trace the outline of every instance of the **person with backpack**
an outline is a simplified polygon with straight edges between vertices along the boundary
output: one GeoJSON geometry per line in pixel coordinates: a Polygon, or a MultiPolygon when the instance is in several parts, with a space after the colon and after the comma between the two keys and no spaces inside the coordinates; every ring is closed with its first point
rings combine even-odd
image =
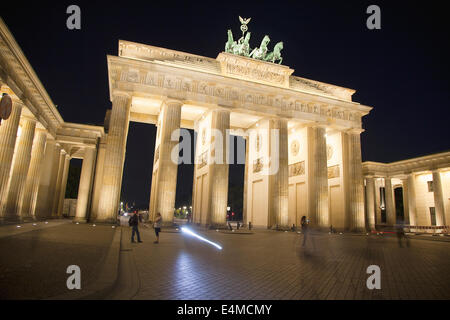
{"type": "Polygon", "coordinates": [[[129,226],[132,227],[132,232],[131,241],[132,243],[136,242],[134,240],[135,234],[137,234],[137,238],[139,243],[142,243],[140,236],[139,229],[138,231],[139,220],[140,220],[138,215],[135,211],[131,217],[130,216],[129,222],[129,226]]]}

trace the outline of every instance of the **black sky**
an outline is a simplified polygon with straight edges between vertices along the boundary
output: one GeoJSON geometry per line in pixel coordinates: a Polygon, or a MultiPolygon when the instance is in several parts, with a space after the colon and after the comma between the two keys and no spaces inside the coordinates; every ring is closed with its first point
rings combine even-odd
{"type": "MultiPolygon", "coordinates": [[[[279,41],[284,41],[283,64],[295,69],[294,75],[355,89],[353,100],[375,108],[363,119],[362,150],[363,160],[389,162],[449,150],[449,65],[450,51],[448,46],[449,28],[443,2],[426,2],[394,1],[389,2],[355,1],[272,1],[268,2],[242,1],[235,3],[212,0],[208,2],[189,1],[139,2],[129,0],[122,3],[94,1],[69,1],[41,2],[18,1],[2,4],[0,13],[59,110],[65,121],[96,124],[102,125],[106,109],[111,107],[108,90],[106,54],[117,55],[118,40],[122,39],[212,57],[223,51],[227,29],[231,28],[236,36],[239,32],[238,15],[253,18],[248,27],[252,34],[251,47],[258,46],[264,34],[270,35],[272,45],[279,41]],[[82,29],[77,32],[66,29],[66,8],[72,4],[80,5],[82,14],[82,29]],[[366,8],[371,4],[377,4],[381,7],[382,29],[373,31],[366,28],[366,8]]],[[[129,133],[122,195],[127,201],[148,202],[154,147],[155,127],[150,125],[132,124],[129,133]]],[[[189,200],[192,188],[192,166],[186,166],[178,171],[180,184],[177,192],[177,206],[189,200]]],[[[231,166],[231,179],[238,185],[242,172],[242,167],[231,166]]]]}

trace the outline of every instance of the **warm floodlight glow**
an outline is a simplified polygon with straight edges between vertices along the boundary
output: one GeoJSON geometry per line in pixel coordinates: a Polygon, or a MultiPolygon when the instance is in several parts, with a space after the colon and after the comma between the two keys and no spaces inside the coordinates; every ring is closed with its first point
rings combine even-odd
{"type": "Polygon", "coordinates": [[[195,237],[210,244],[214,246],[220,250],[222,250],[222,247],[219,245],[211,241],[204,238],[190,230],[184,227],[181,228],[182,231],[195,237]]]}

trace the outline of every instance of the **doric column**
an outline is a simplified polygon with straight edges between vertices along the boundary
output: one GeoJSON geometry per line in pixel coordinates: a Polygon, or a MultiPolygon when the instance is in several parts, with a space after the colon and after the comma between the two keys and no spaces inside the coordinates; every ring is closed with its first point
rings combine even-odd
{"type": "Polygon", "coordinates": [[[247,202],[248,194],[247,196],[248,188],[248,172],[250,167],[249,160],[249,148],[250,142],[248,137],[249,136],[245,137],[246,149],[245,161],[244,178],[244,184],[243,205],[243,222],[246,226],[247,225],[249,221],[248,220],[247,209],[248,207],[247,202]]]}
{"type": "Polygon", "coordinates": [[[58,212],[60,196],[62,184],[62,180],[64,173],[65,160],[66,156],[66,151],[62,150],[61,151],[58,164],[58,170],[56,182],[55,186],[55,190],[51,214],[53,218],[57,218],[58,216],[58,212]]]}
{"type": "Polygon", "coordinates": [[[102,137],[98,146],[96,166],[94,174],[95,177],[94,180],[91,210],[90,216],[90,220],[95,221],[98,214],[98,209],[101,193],[103,178],[104,163],[106,150],[106,139],[102,137]]]}
{"type": "Polygon", "coordinates": [[[308,199],[309,215],[312,225],[321,228],[329,228],[328,195],[328,183],[326,147],[325,128],[317,127],[307,127],[308,145],[307,165],[308,171],[308,199]]]}
{"type": "Polygon", "coordinates": [[[53,140],[49,140],[47,143],[44,157],[44,161],[40,175],[40,182],[35,211],[35,217],[39,219],[44,219],[50,217],[53,206],[53,201],[54,197],[59,166],[60,155],[62,147],[53,140]]]}
{"type": "Polygon", "coordinates": [[[0,211],[3,206],[6,199],[6,195],[8,184],[9,176],[11,169],[14,152],[18,130],[21,113],[23,105],[20,102],[13,100],[12,110],[10,116],[7,120],[2,120],[0,127],[0,211]]]}
{"type": "Polygon", "coordinates": [[[21,130],[21,134],[16,144],[16,150],[13,159],[13,164],[10,176],[6,200],[3,215],[5,220],[18,221],[20,218],[19,206],[20,202],[21,194],[24,190],[28,171],[30,165],[31,153],[35,131],[36,124],[35,120],[24,118],[22,122],[21,130]]]}
{"type": "Polygon", "coordinates": [[[63,171],[60,190],[59,195],[58,204],[56,213],[57,217],[61,217],[62,215],[66,190],[67,185],[68,175],[70,164],[70,156],[67,154],[65,154],[64,157],[63,171]]]}
{"type": "Polygon", "coordinates": [[[112,110],[110,120],[105,156],[103,178],[103,184],[96,221],[102,222],[115,223],[117,215],[120,196],[120,192],[121,186],[127,134],[129,122],[130,104],[130,96],[125,93],[114,93],[112,110]]]}
{"type": "Polygon", "coordinates": [[[380,224],[382,223],[381,212],[381,193],[380,195],[381,179],[379,178],[375,178],[375,225],[380,224]]]}
{"type": "Polygon", "coordinates": [[[408,189],[409,189],[408,184],[408,178],[404,178],[403,180],[402,178],[402,186],[403,206],[403,223],[406,225],[410,225],[409,212],[408,189]]]}
{"type": "Polygon", "coordinates": [[[155,145],[154,168],[151,191],[151,199],[149,209],[155,211],[150,214],[153,218],[156,213],[160,213],[162,217],[164,225],[171,225],[173,222],[177,180],[178,158],[172,160],[172,153],[178,155],[178,149],[179,137],[179,131],[172,141],[172,133],[176,130],[180,128],[181,112],[182,102],[177,100],[168,100],[163,102],[158,121],[157,136],[155,145]]]}
{"type": "Polygon", "coordinates": [[[375,226],[376,220],[375,216],[376,214],[376,206],[375,185],[375,178],[373,177],[367,177],[366,180],[366,198],[367,218],[369,230],[375,230],[375,226]]]}
{"type": "Polygon", "coordinates": [[[348,154],[347,159],[348,163],[346,167],[347,168],[348,188],[348,204],[347,206],[349,210],[348,214],[348,228],[352,231],[362,231],[365,229],[364,208],[364,190],[362,170],[362,164],[361,151],[360,136],[360,132],[349,132],[346,134],[347,138],[347,146],[348,154]]]}
{"type": "MultiPolygon", "coordinates": [[[[278,141],[279,151],[277,155],[278,159],[271,159],[271,161],[278,161],[278,171],[273,173],[270,177],[269,181],[270,195],[271,199],[270,200],[269,223],[273,226],[274,224],[284,228],[288,227],[288,213],[289,215],[288,206],[289,202],[288,193],[289,189],[288,182],[288,137],[287,120],[283,119],[277,119],[275,120],[271,120],[270,129],[273,130],[278,130],[278,141]],[[271,220],[274,223],[270,223],[271,220]]],[[[326,224],[328,223],[328,211],[327,209],[325,217],[320,216],[319,225],[326,224]]],[[[325,169],[326,167],[326,156],[325,158],[325,169]]],[[[271,145],[272,149],[275,146],[271,145]]]]}
{"type": "Polygon", "coordinates": [[[78,193],[76,212],[75,221],[83,222],[87,222],[87,214],[89,201],[89,197],[91,193],[92,186],[94,162],[95,162],[96,149],[88,147],[85,150],[82,167],[79,186],[78,193]]]}
{"type": "Polygon", "coordinates": [[[394,196],[391,179],[390,177],[386,177],[385,180],[385,189],[386,205],[387,225],[388,225],[392,226],[396,224],[396,212],[395,205],[394,196]]]}
{"type": "Polygon", "coordinates": [[[432,171],[433,181],[434,198],[436,217],[436,225],[439,226],[444,226],[446,222],[445,219],[445,209],[443,195],[440,173],[437,169],[432,171]]]}
{"type": "Polygon", "coordinates": [[[212,153],[217,161],[209,165],[211,191],[210,192],[211,205],[210,206],[211,217],[210,221],[213,226],[226,225],[228,186],[228,177],[229,167],[227,159],[228,153],[226,149],[229,139],[228,131],[230,127],[230,112],[226,110],[214,110],[212,113],[212,130],[216,130],[217,134],[211,144],[213,148],[212,153]],[[222,138],[222,142],[218,140],[222,138]],[[220,157],[218,152],[222,155],[220,157]]]}
{"type": "Polygon", "coordinates": [[[34,209],[36,205],[36,201],[38,192],[41,171],[44,155],[45,146],[47,138],[47,134],[44,130],[36,129],[31,155],[30,165],[26,179],[24,190],[21,194],[20,206],[19,211],[22,219],[30,218],[34,218],[34,209]]]}
{"type": "Polygon", "coordinates": [[[407,187],[408,210],[409,224],[415,226],[417,225],[416,203],[415,181],[415,177],[413,173],[409,173],[411,174],[408,174],[407,182],[408,188],[407,187]]]}

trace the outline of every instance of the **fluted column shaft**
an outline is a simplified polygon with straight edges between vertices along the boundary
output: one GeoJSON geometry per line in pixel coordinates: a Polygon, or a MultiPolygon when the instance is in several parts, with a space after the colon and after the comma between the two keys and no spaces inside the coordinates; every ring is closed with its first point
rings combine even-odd
{"type": "Polygon", "coordinates": [[[40,176],[44,155],[45,146],[47,138],[47,133],[43,130],[38,129],[35,134],[31,155],[30,165],[26,179],[26,182],[24,190],[21,195],[20,206],[19,211],[22,218],[34,217],[34,210],[36,203],[37,196],[39,187],[40,176]]]}
{"type": "Polygon", "coordinates": [[[120,192],[122,181],[122,174],[125,155],[125,151],[127,132],[129,123],[130,103],[130,97],[125,94],[115,94],[113,98],[113,103],[109,127],[105,157],[103,179],[103,184],[96,221],[103,222],[115,223],[117,215],[120,196],[120,192]]]}
{"type": "Polygon", "coordinates": [[[36,202],[35,215],[36,218],[44,219],[50,217],[51,217],[55,190],[58,172],[61,149],[61,146],[53,140],[47,141],[43,164],[40,176],[40,181],[38,195],[36,202]]]}
{"type": "Polygon", "coordinates": [[[433,170],[432,174],[433,178],[434,199],[436,216],[436,225],[439,226],[444,226],[446,222],[445,219],[445,211],[443,195],[441,178],[440,176],[440,172],[437,170],[433,170]]]}
{"type": "Polygon", "coordinates": [[[19,207],[21,195],[24,191],[26,180],[31,158],[31,153],[35,131],[36,124],[35,120],[23,119],[21,130],[21,134],[16,144],[16,150],[13,159],[13,167],[11,171],[8,188],[6,202],[3,215],[6,220],[19,220],[20,216],[19,207]]]}
{"type": "Polygon", "coordinates": [[[409,187],[408,184],[408,179],[406,178],[404,179],[402,179],[402,186],[403,206],[403,223],[407,225],[411,224],[410,223],[409,214],[409,210],[408,192],[409,187]]]}
{"type": "Polygon", "coordinates": [[[212,112],[212,129],[222,134],[222,137],[215,137],[213,144],[214,148],[214,155],[217,161],[220,155],[215,150],[222,148],[221,152],[222,156],[220,163],[216,163],[210,164],[210,187],[211,185],[210,198],[211,203],[210,207],[211,217],[210,221],[212,225],[225,225],[226,221],[228,196],[228,177],[229,167],[227,159],[228,151],[226,148],[229,138],[228,131],[230,127],[230,112],[223,110],[216,110],[212,112]],[[221,142],[217,141],[222,138],[221,142]]]}
{"type": "Polygon", "coordinates": [[[396,223],[396,212],[394,199],[394,195],[392,185],[391,178],[387,177],[386,179],[385,177],[385,190],[386,202],[386,206],[387,224],[391,226],[395,225],[396,223]]]}
{"type": "Polygon", "coordinates": [[[159,148],[159,153],[155,152],[155,165],[158,165],[157,173],[152,176],[157,181],[152,181],[151,194],[152,192],[150,207],[155,211],[150,214],[154,217],[156,213],[160,213],[162,217],[164,225],[170,225],[173,223],[176,192],[177,176],[178,163],[171,160],[171,153],[178,154],[178,150],[174,150],[178,145],[178,138],[172,142],[172,134],[175,130],[180,128],[181,112],[182,102],[175,100],[170,100],[163,103],[160,118],[160,124],[157,129],[160,137],[159,148]]]}
{"type": "Polygon", "coordinates": [[[58,205],[56,213],[57,217],[61,217],[62,215],[66,190],[68,177],[68,173],[70,165],[70,157],[67,153],[64,156],[64,164],[62,177],[60,190],[59,194],[58,205]]]}
{"type": "Polygon", "coordinates": [[[349,162],[348,171],[348,192],[349,224],[349,229],[353,231],[362,231],[365,229],[364,208],[364,190],[362,168],[361,148],[360,139],[360,133],[351,132],[347,134],[348,142],[348,151],[349,153],[347,158],[349,162]]]}
{"type": "Polygon", "coordinates": [[[417,225],[416,201],[415,182],[415,177],[412,173],[408,175],[407,181],[408,189],[407,187],[408,208],[409,224],[414,226],[417,225]]]}
{"type": "Polygon", "coordinates": [[[243,223],[247,225],[249,221],[248,220],[248,212],[247,207],[248,209],[247,201],[248,184],[248,177],[250,164],[249,163],[249,148],[250,142],[248,137],[245,138],[246,148],[245,162],[244,177],[244,184],[243,205],[243,223]]]}
{"type": "MultiPolygon", "coordinates": [[[[288,209],[289,201],[288,194],[289,190],[288,181],[288,137],[287,120],[283,119],[279,119],[275,120],[271,120],[271,130],[278,130],[278,154],[273,155],[278,157],[278,159],[271,159],[271,162],[278,161],[278,171],[269,176],[271,202],[269,214],[270,216],[269,221],[273,221],[276,226],[283,227],[288,227],[288,216],[289,212],[288,209]]],[[[273,139],[270,135],[268,139],[273,139]]],[[[271,144],[271,148],[276,147],[271,144]]]]}
{"type": "Polygon", "coordinates": [[[376,217],[375,219],[376,211],[375,186],[375,180],[373,177],[370,177],[366,178],[366,196],[367,216],[368,226],[370,230],[375,230],[375,225],[376,217]]]}
{"type": "Polygon", "coordinates": [[[13,101],[12,110],[10,116],[7,120],[2,120],[0,127],[0,212],[6,200],[6,195],[8,184],[9,176],[11,169],[14,152],[19,124],[21,114],[23,105],[19,102],[13,101]]]}
{"type": "Polygon", "coordinates": [[[64,167],[65,163],[66,153],[67,152],[63,151],[60,154],[58,165],[57,180],[56,178],[55,191],[53,200],[52,211],[51,210],[53,219],[58,217],[58,212],[59,202],[61,190],[62,179],[64,172],[64,167]]]}
{"type": "Polygon", "coordinates": [[[310,127],[307,129],[308,141],[308,192],[309,214],[312,226],[323,228],[329,227],[328,193],[328,184],[326,146],[325,129],[320,127],[310,127]]]}
{"type": "Polygon", "coordinates": [[[97,155],[96,167],[94,172],[95,176],[93,190],[91,212],[90,216],[90,220],[95,221],[98,215],[98,210],[101,193],[103,178],[104,163],[106,150],[106,145],[105,140],[102,139],[99,144],[97,155]]]}
{"type": "Polygon", "coordinates": [[[95,159],[96,149],[92,148],[86,148],[84,156],[79,186],[77,203],[75,221],[80,221],[84,222],[87,220],[87,216],[89,200],[89,196],[91,192],[92,187],[92,183],[93,171],[95,159]]]}

